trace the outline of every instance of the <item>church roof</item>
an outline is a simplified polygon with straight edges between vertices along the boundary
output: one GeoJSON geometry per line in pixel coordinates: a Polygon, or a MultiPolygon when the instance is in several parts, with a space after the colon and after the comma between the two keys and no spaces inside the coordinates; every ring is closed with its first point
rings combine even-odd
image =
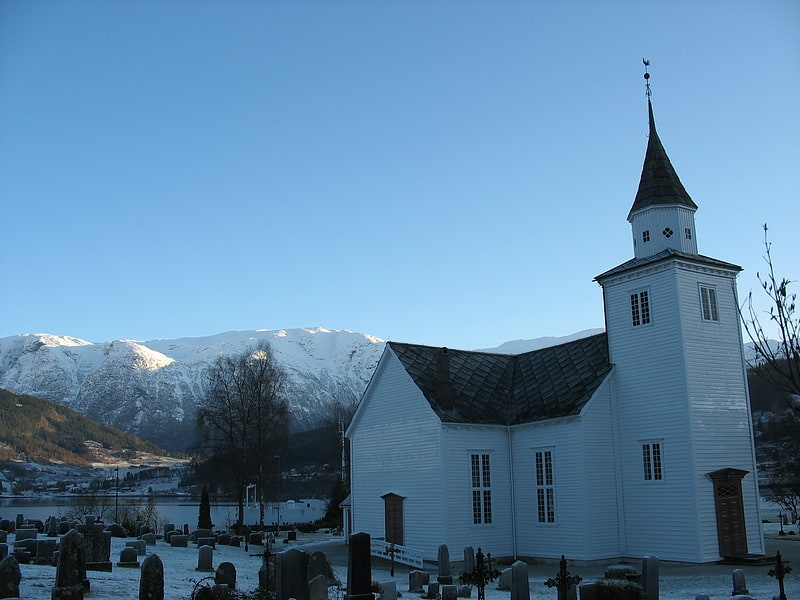
{"type": "Polygon", "coordinates": [[[735,271],[742,271],[741,267],[737,265],[702,255],[685,253],[671,248],[667,248],[654,255],[632,259],[613,268],[595,277],[595,281],[599,282],[607,277],[652,264],[675,258],[682,259],[712,267],[735,271]]]}
{"type": "Polygon", "coordinates": [[[638,190],[628,216],[629,221],[633,213],[650,206],[661,205],[682,205],[696,210],[697,206],[686,191],[669,159],[657,133],[654,120],[652,105],[648,97],[649,129],[649,138],[638,190]]]}
{"type": "Polygon", "coordinates": [[[606,333],[602,333],[560,345],[515,355],[467,351],[392,342],[387,343],[443,422],[512,425],[578,414],[610,371],[606,333]]]}

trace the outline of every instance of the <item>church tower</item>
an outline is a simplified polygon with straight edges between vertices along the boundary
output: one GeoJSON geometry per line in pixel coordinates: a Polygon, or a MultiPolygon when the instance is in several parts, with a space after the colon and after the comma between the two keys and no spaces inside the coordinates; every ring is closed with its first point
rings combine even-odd
{"type": "Polygon", "coordinates": [[[721,557],[764,553],[760,523],[756,466],[736,288],[739,266],[698,254],[694,215],[698,208],[679,179],[657,134],[648,80],[647,91],[649,137],[639,186],[628,217],[633,233],[634,258],[596,277],[603,289],[610,360],[613,366],[613,436],[618,457],[617,489],[621,514],[620,539],[624,556],[654,554],[665,560],[694,556],[694,562],[713,562],[721,557]]]}

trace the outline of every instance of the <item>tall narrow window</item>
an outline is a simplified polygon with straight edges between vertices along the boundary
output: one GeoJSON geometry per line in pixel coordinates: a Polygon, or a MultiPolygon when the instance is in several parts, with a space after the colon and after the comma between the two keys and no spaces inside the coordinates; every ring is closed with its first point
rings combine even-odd
{"type": "Polygon", "coordinates": [[[642,241],[645,242],[645,243],[650,241],[650,234],[649,230],[644,230],[642,233],[642,241]]]}
{"type": "Polygon", "coordinates": [[[700,290],[701,303],[703,320],[710,321],[719,321],[716,294],[715,288],[702,286],[701,285],[700,290]]]}
{"type": "Polygon", "coordinates": [[[491,483],[490,462],[490,458],[489,454],[471,454],[472,509],[474,524],[488,524],[492,522],[491,483]]]}
{"type": "Polygon", "coordinates": [[[641,291],[630,295],[631,303],[632,326],[637,326],[650,323],[649,296],[647,290],[641,291]]]}
{"type": "Polygon", "coordinates": [[[662,480],[663,476],[661,454],[660,442],[654,442],[650,443],[642,444],[643,467],[644,480],[662,480]]]}
{"type": "Polygon", "coordinates": [[[543,523],[555,523],[554,491],[553,476],[552,454],[551,450],[535,451],[536,479],[537,507],[537,514],[538,522],[543,523]]]}

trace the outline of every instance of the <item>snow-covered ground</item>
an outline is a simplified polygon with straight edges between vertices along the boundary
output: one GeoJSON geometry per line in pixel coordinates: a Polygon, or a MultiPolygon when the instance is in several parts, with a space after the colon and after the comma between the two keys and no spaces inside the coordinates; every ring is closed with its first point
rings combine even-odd
{"type": "MultiPolygon", "coordinates": [[[[713,600],[721,600],[731,597],[733,565],[680,565],[661,563],[660,568],[660,600],[693,600],[698,594],[706,594],[713,600]]],[[[165,599],[170,600],[189,599],[196,584],[213,573],[196,572],[198,554],[197,547],[173,548],[159,540],[156,546],[147,546],[148,555],[155,552],[163,560],[165,575],[165,599]]],[[[86,600],[137,600],[140,569],[122,568],[115,565],[127,539],[112,538],[111,560],[115,564],[111,573],[89,571],[91,590],[86,600]]],[[[217,546],[213,556],[213,567],[228,560],[237,568],[237,589],[252,592],[258,586],[258,571],[262,558],[253,555],[262,550],[260,546],[243,547],[217,546]]],[[[785,561],[790,560],[795,570],[786,577],[785,588],[788,599],[800,598],[800,535],[778,536],[778,524],[766,523],[764,527],[768,553],[772,555],[779,550],[785,561]]],[[[324,550],[343,586],[347,578],[347,550],[343,539],[299,534],[298,541],[290,544],[310,551],[324,550]]],[[[20,598],[50,600],[56,569],[49,566],[21,565],[23,579],[20,588],[20,598]]],[[[766,574],[773,565],[743,566],[751,597],[767,600],[778,595],[778,582],[766,574]]],[[[556,575],[559,565],[539,563],[529,566],[531,599],[556,599],[556,591],[543,585],[545,580],[556,575]]],[[[394,579],[390,575],[389,562],[372,558],[373,581],[397,580],[397,590],[407,598],[418,596],[408,592],[408,567],[396,566],[394,579]]],[[[569,571],[590,582],[602,577],[605,565],[582,566],[569,564],[569,571]]],[[[496,583],[486,587],[486,600],[510,600],[510,592],[496,590],[496,583]]],[[[460,550],[451,549],[451,560],[460,559],[460,550]]],[[[342,592],[331,588],[330,598],[341,598],[342,592]]],[[[275,549],[279,551],[288,546],[279,543],[275,549]]],[[[790,526],[785,531],[797,531],[797,526],[790,526]]],[[[435,575],[435,566],[431,565],[430,570],[435,575]]],[[[13,533],[8,540],[13,541],[13,533]]]]}

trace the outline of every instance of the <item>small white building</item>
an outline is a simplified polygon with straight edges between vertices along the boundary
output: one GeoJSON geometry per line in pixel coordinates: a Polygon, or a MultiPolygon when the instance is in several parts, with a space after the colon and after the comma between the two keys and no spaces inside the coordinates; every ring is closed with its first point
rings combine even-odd
{"type": "Polygon", "coordinates": [[[654,555],[666,560],[706,563],[726,557],[765,553],[758,504],[758,484],[736,289],[738,266],[698,254],[694,215],[697,207],[683,187],[659,139],[648,98],[650,134],[638,191],[628,217],[633,232],[634,258],[595,277],[605,296],[606,333],[515,356],[388,342],[346,434],[351,442],[351,480],[350,515],[353,529],[420,551],[426,559],[435,559],[440,543],[459,549],[470,544],[496,556],[569,559],[583,561],[654,555]]]}

